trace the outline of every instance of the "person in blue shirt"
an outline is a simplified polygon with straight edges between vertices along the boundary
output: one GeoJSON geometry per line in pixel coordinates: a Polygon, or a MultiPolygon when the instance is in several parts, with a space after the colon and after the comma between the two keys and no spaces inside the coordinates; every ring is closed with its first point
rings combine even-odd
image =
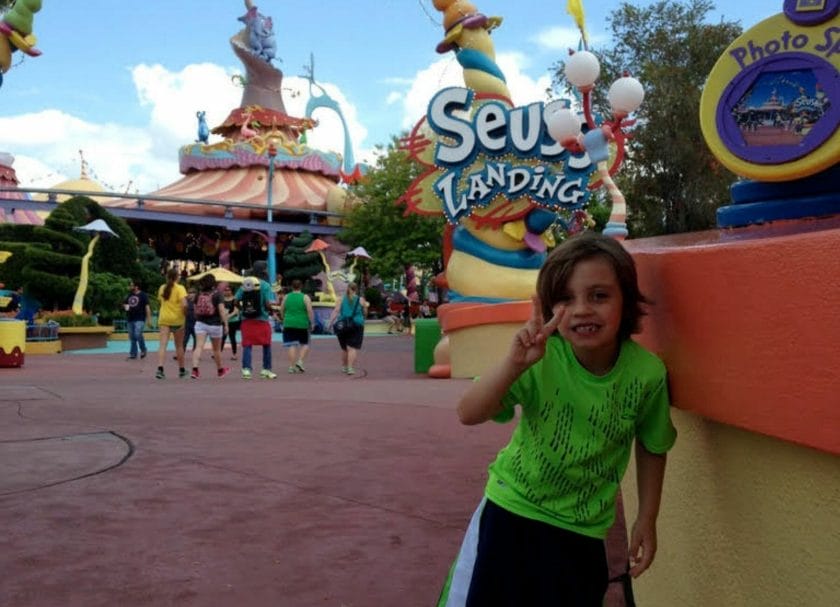
{"type": "Polygon", "coordinates": [[[357,287],[354,283],[350,283],[344,296],[339,299],[329,319],[328,324],[333,327],[342,351],[342,372],[348,375],[355,375],[355,363],[359,349],[361,349],[364,335],[364,321],[369,303],[357,293],[357,287]],[[337,319],[343,320],[344,330],[337,330],[335,324],[337,319]]]}

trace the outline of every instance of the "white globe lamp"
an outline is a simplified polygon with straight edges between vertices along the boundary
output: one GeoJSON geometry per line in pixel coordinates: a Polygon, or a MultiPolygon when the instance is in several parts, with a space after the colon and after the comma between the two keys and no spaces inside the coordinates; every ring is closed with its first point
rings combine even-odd
{"type": "Polygon", "coordinates": [[[549,134],[556,141],[562,145],[577,139],[581,131],[581,122],[578,116],[570,109],[559,109],[549,114],[546,118],[546,122],[549,134]]]}
{"type": "Polygon", "coordinates": [[[591,89],[594,85],[598,78],[600,73],[600,64],[597,58],[593,53],[584,50],[575,52],[571,55],[565,63],[564,72],[566,78],[571,84],[580,89],[585,91],[591,89]]]}
{"type": "Polygon", "coordinates": [[[645,93],[642,84],[636,79],[632,77],[626,76],[616,80],[611,86],[608,92],[608,99],[614,115],[625,116],[637,110],[643,102],[645,93]]]}

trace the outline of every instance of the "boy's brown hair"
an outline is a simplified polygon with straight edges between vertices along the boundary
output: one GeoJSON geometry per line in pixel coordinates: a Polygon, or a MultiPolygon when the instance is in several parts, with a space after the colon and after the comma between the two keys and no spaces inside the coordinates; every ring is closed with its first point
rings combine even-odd
{"type": "Polygon", "coordinates": [[[570,238],[558,246],[551,252],[540,270],[537,281],[537,293],[541,301],[544,320],[548,322],[554,314],[552,308],[565,294],[567,284],[574,267],[578,262],[596,257],[604,258],[614,269],[622,292],[623,300],[622,320],[619,331],[619,338],[623,340],[640,331],[640,321],[645,312],[642,305],[651,303],[639,290],[636,267],[633,258],[620,243],[614,239],[595,232],[585,232],[570,238]]]}

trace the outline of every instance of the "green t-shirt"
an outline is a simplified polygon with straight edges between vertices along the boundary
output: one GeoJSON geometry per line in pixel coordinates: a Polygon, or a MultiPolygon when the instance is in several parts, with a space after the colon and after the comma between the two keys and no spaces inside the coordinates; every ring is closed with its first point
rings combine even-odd
{"type": "Polygon", "coordinates": [[[628,464],[634,436],[652,453],[664,453],[672,447],[677,436],[670,419],[666,369],[660,359],[631,340],[624,341],[614,368],[604,376],[595,376],[582,367],[565,340],[553,335],[547,342],[545,356],[522,374],[502,399],[504,409],[495,421],[509,421],[514,417],[514,405],[521,404],[522,416],[508,445],[501,450],[489,468],[486,496],[498,505],[524,517],[541,521],[591,537],[604,538],[614,519],[616,492],[628,464]]]}
{"type": "Polygon", "coordinates": [[[283,306],[284,313],[283,318],[283,326],[288,328],[307,329],[310,327],[309,317],[307,311],[303,293],[292,291],[285,296],[283,306]]]}

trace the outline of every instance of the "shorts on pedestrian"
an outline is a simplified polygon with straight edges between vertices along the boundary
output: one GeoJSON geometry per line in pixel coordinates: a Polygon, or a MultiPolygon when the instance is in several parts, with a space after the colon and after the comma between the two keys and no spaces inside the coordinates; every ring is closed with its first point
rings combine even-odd
{"type": "Polygon", "coordinates": [[[196,335],[205,335],[213,339],[220,339],[223,335],[223,329],[222,325],[217,325],[207,324],[200,321],[196,321],[195,326],[195,331],[196,335]]]}
{"type": "Polygon", "coordinates": [[[356,325],[352,329],[337,335],[338,342],[342,350],[346,350],[348,346],[356,350],[361,350],[364,334],[364,325],[356,325]]]}
{"type": "Polygon", "coordinates": [[[295,345],[309,345],[309,330],[301,328],[292,328],[284,327],[283,332],[283,344],[288,346],[295,345]]]}
{"type": "Polygon", "coordinates": [[[253,319],[244,319],[241,324],[242,342],[242,346],[246,347],[251,346],[270,346],[272,342],[271,324],[267,320],[253,319]]]}

